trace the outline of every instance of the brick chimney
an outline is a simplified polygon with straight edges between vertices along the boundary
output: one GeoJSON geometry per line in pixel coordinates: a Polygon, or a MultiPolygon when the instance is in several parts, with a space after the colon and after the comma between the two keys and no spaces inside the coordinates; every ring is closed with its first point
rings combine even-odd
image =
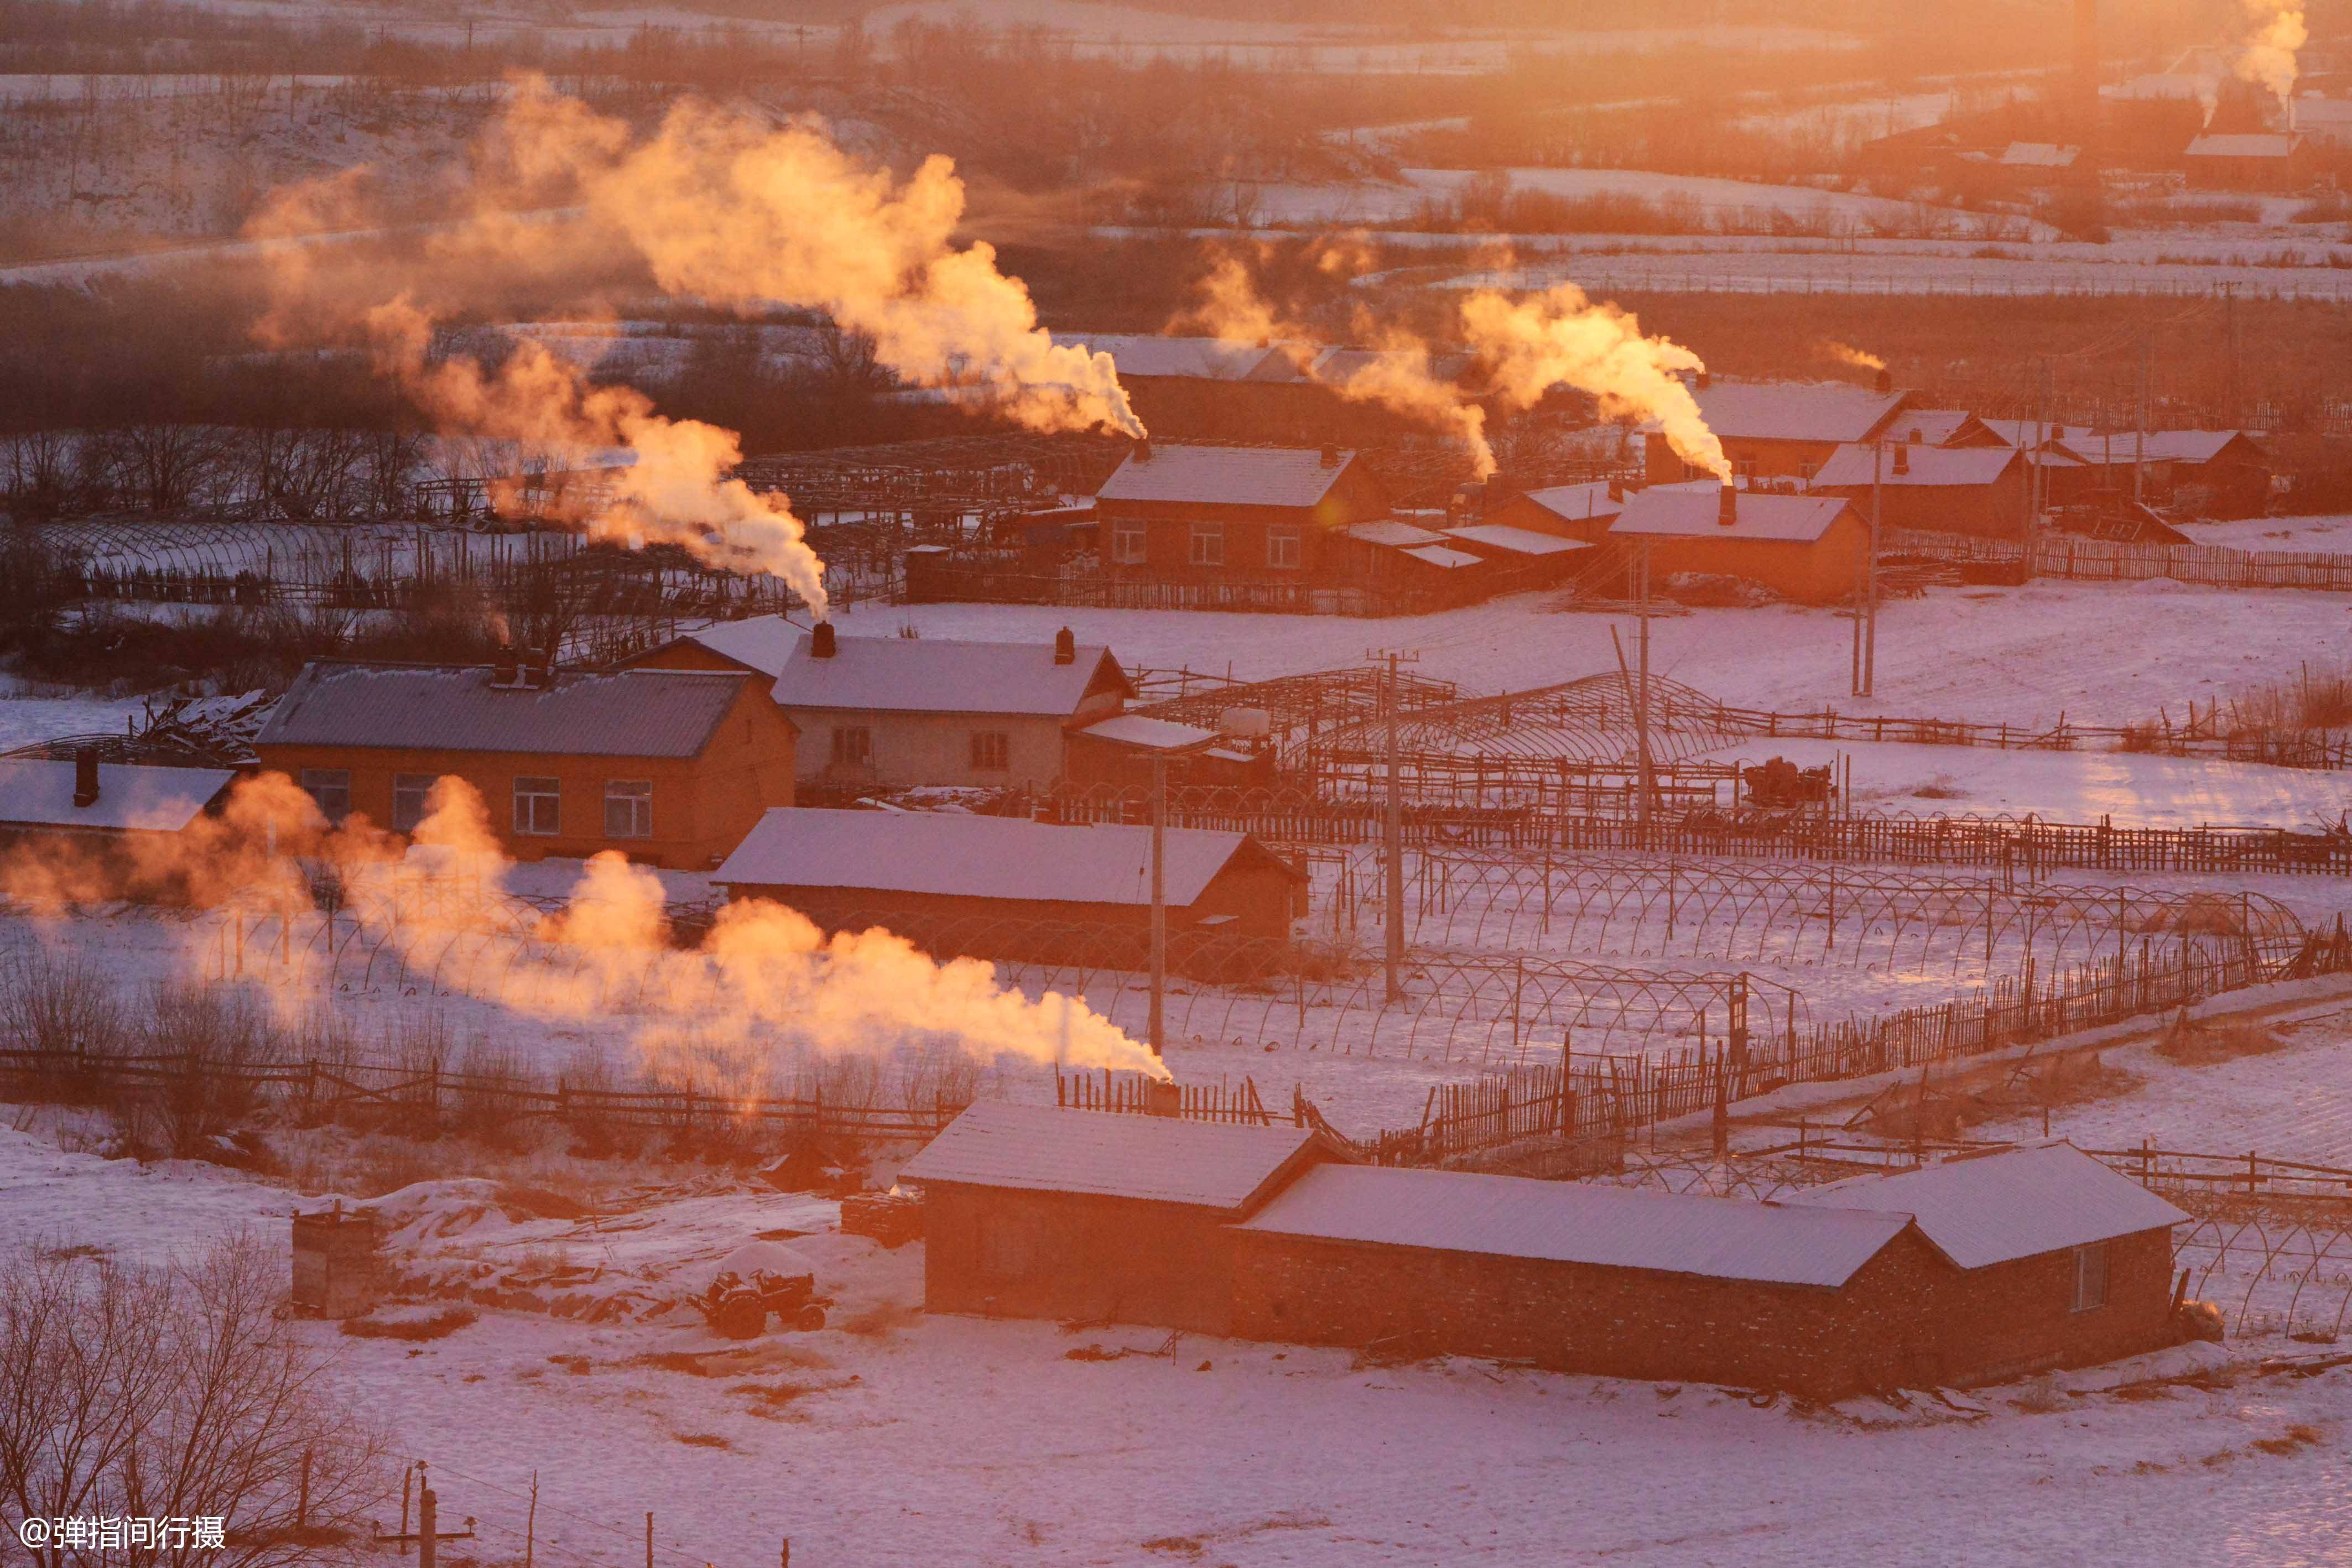
{"type": "Polygon", "coordinates": [[[1895,475],[1907,475],[1909,471],[1908,444],[1898,443],[1894,448],[1892,469],[1895,475]]]}
{"type": "Polygon", "coordinates": [[[1719,493],[1717,522],[1719,526],[1728,528],[1736,525],[1738,493],[1732,482],[1727,481],[1722,484],[1719,493]]]}
{"type": "Polygon", "coordinates": [[[74,754],[75,772],[75,787],[73,804],[78,809],[87,809],[97,803],[100,794],[99,754],[95,747],[85,746],[76,749],[74,754]]]}
{"type": "Polygon", "coordinates": [[[1893,381],[1890,370],[1883,368],[1876,372],[1875,383],[1877,392],[1882,394],[1891,393],[1893,390],[1893,381]]]}
{"type": "Polygon", "coordinates": [[[1339,466],[1340,462],[1340,449],[1335,444],[1327,444],[1322,446],[1320,453],[1321,465],[1326,468],[1334,468],[1339,466]]]}
{"type": "Polygon", "coordinates": [[[811,657],[830,660],[837,655],[836,632],[829,622],[819,622],[813,630],[811,643],[811,657]]]}
{"type": "Polygon", "coordinates": [[[1131,454],[1133,461],[1139,464],[1150,461],[1153,454],[1151,444],[1148,438],[1139,438],[1136,442],[1131,454]]]}
{"type": "Polygon", "coordinates": [[[1069,665],[1075,664],[1076,647],[1074,632],[1069,627],[1066,626],[1057,632],[1054,646],[1054,663],[1058,665],[1069,665]]]}
{"type": "Polygon", "coordinates": [[[511,688],[520,685],[520,668],[517,654],[510,644],[501,642],[494,654],[492,668],[492,685],[498,687],[511,688]]]}

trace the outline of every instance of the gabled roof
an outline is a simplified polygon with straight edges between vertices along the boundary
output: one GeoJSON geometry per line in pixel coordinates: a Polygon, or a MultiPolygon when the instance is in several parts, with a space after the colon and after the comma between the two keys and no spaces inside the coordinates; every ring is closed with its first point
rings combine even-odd
{"type": "MultiPolygon", "coordinates": [[[[1145,825],[1069,826],[968,813],[775,808],[768,810],[711,877],[730,887],[811,887],[866,893],[1139,906],[1150,904],[1151,831],[1145,825]]],[[[1166,828],[1163,863],[1167,903],[1189,906],[1230,866],[1264,866],[1302,881],[1304,876],[1246,834],[1198,829],[1166,828]]]]}
{"type": "Polygon", "coordinates": [[[1444,537],[1521,557],[1549,557],[1593,548],[1587,542],[1501,524],[1474,524],[1449,529],[1444,537]]]}
{"type": "Polygon", "coordinates": [[[691,642],[772,678],[780,674],[797,643],[806,636],[806,632],[780,614],[767,614],[729,622],[717,622],[680,634],[679,641],[691,642]]]}
{"type": "Polygon", "coordinates": [[[1694,393],[1707,426],[1720,438],[1849,442],[1867,439],[1901,406],[1907,393],[1899,390],[1886,392],[1844,382],[1751,382],[1717,379],[1694,393]]]}
{"type": "Polygon", "coordinates": [[[1996,434],[2011,446],[2022,449],[2054,443],[2062,444],[2091,438],[2091,428],[2086,425],[2069,425],[2055,422],[2011,419],[1986,419],[1981,421],[1983,427],[1996,434]]]}
{"type": "MultiPolygon", "coordinates": [[[[2145,433],[2145,453],[2148,459],[2196,465],[2211,461],[2234,441],[2244,440],[2260,451],[2260,444],[2242,432],[2232,430],[2164,430],[2145,433]]],[[[2139,438],[2135,433],[2116,432],[2112,438],[2116,450],[2127,453],[2139,438]]],[[[2094,447],[2101,444],[2095,438],[2088,438],[2094,447]]]]}
{"type": "Polygon", "coordinates": [[[1402,549],[1419,546],[1443,543],[1444,536],[1439,532],[1395,518],[1380,518],[1352,524],[1346,529],[1349,537],[1362,542],[1402,549]]]}
{"type": "Polygon", "coordinates": [[[320,661],[306,665],[256,737],[255,747],[301,746],[686,758],[698,754],[753,674],[729,672],[635,670],[612,674],[561,673],[544,689],[500,689],[488,666],[385,665],[320,661]]]}
{"type": "Polygon", "coordinates": [[[1997,438],[1974,414],[1966,410],[1904,408],[1890,423],[1885,434],[1888,438],[1906,440],[1915,444],[1940,445],[1972,443],[1990,443],[1997,438]]]}
{"type": "Polygon", "coordinates": [[[1116,1197],[1198,1207],[1230,1215],[1244,1213],[1314,1146],[1316,1135],[1305,1127],[1236,1124],[998,1102],[973,1103],[900,1170],[900,1180],[1116,1197]]]}
{"type": "Polygon", "coordinates": [[[2147,1188],[2063,1142],[1943,1162],[1898,1176],[1857,1177],[1784,1197],[1787,1205],[1914,1216],[1928,1240],[1958,1268],[1973,1269],[2177,1225],[2190,1218],[2147,1188]]]}
{"type": "Polygon", "coordinates": [[[2201,135],[2191,141],[2186,152],[2187,157],[2248,158],[2284,158],[2290,156],[2303,140],[2300,136],[2282,133],[2238,133],[2234,134],[2201,135]]]}
{"type": "Polygon", "coordinates": [[[1719,485],[1710,480],[1691,485],[1656,485],[1629,496],[1623,511],[1608,531],[1612,537],[1673,537],[1800,543],[1819,540],[1850,505],[1843,497],[1740,492],[1737,497],[1734,523],[1727,527],[1719,522],[1719,485]]]}
{"type": "Polygon", "coordinates": [[[1056,664],[1051,643],[972,643],[919,638],[838,636],[833,658],[813,657],[808,638],[802,634],[790,649],[772,689],[774,702],[788,709],[996,714],[1069,717],[1091,691],[1108,686],[1131,696],[1132,688],[1110,651],[1100,645],[1079,644],[1070,664],[1056,664]]]}
{"type": "MultiPolygon", "coordinates": [[[[1218,738],[1217,732],[1189,725],[1135,713],[1124,713],[1093,725],[1076,733],[1105,741],[1146,751],[1199,747],[1218,738]]],[[[1211,745],[1199,754],[1231,760],[1250,760],[1249,752],[1234,747],[1211,745]]]]}
{"type": "Polygon", "coordinates": [[[1238,1228],[1266,1234],[1594,1265],[1785,1285],[1838,1289],[1908,1226],[1905,1216],[1784,1207],[1749,1200],[1433,1169],[1324,1165],[1307,1170],[1238,1228]]]}
{"type": "Polygon", "coordinates": [[[1132,451],[1097,493],[1097,501],[1252,506],[1305,509],[1319,505],[1357,459],[1354,451],[1339,451],[1328,465],[1319,448],[1153,444],[1132,451]]]}
{"type": "Polygon", "coordinates": [[[75,806],[77,764],[69,759],[0,758],[0,826],[175,832],[184,829],[231,785],[236,776],[233,770],[100,763],[98,768],[99,798],[88,807],[75,806]]]}
{"type": "Polygon", "coordinates": [[[1599,517],[1613,517],[1622,508],[1622,497],[1612,497],[1607,481],[1588,482],[1525,492],[1524,498],[1564,519],[1580,520],[1599,517]]]}
{"type": "Polygon", "coordinates": [[[1945,447],[1918,445],[1887,446],[1879,457],[1879,448],[1866,443],[1840,446],[1814,476],[1811,484],[1815,490],[1868,486],[1874,483],[1874,466],[1879,482],[1887,486],[1943,487],[1987,486],[1996,482],[2021,461],[2019,451],[2008,445],[1945,447]],[[1898,471],[1896,453],[1900,450],[1902,466],[1898,471]]]}

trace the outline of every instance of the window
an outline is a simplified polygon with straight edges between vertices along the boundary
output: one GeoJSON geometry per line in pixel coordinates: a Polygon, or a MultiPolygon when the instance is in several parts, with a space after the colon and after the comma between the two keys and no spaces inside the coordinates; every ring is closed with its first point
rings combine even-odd
{"type": "Polygon", "coordinates": [[[984,1280],[1018,1282],[1036,1273],[1043,1240],[1043,1228],[1038,1215],[1016,1211],[983,1215],[976,1227],[979,1271],[984,1280]]]}
{"type": "Polygon", "coordinates": [[[348,769],[306,769],[301,770],[300,786],[309,794],[330,823],[340,823],[351,813],[351,777],[348,769]]]}
{"type": "Polygon", "coordinates": [[[513,824],[516,834],[532,836],[553,836],[559,832],[560,810],[560,779],[550,777],[519,777],[513,781],[513,824]]]}
{"type": "Polygon", "coordinates": [[[605,837],[610,838],[648,838],[652,836],[651,800],[653,789],[650,780],[607,780],[604,787],[605,837]]]}
{"type": "Polygon", "coordinates": [[[1271,525],[1266,530],[1266,564],[1270,569],[1297,570],[1301,566],[1302,543],[1300,528],[1296,525],[1271,525]]]}
{"type": "Polygon", "coordinates": [[[998,731],[972,732],[971,738],[971,766],[974,771],[1004,771],[1009,769],[1009,733],[998,731]]]}
{"type": "Polygon", "coordinates": [[[1818,474],[1819,465],[1810,461],[1801,461],[1799,465],[1800,477],[1808,482],[1811,481],[1818,474]]]}
{"type": "Polygon", "coordinates": [[[396,773],[393,780],[391,829],[396,832],[414,832],[428,814],[428,799],[437,776],[427,774],[396,773]]]}
{"type": "Polygon", "coordinates": [[[835,727],[831,735],[832,762],[838,767],[865,768],[871,766],[873,754],[871,730],[864,727],[835,727]]]}
{"type": "Polygon", "coordinates": [[[1733,465],[1736,476],[1744,479],[1751,479],[1757,475],[1757,460],[1750,458],[1735,459],[1733,465]]]}
{"type": "Polygon", "coordinates": [[[2108,1255],[2105,1242],[2097,1242],[2074,1249],[2074,1291],[2073,1311],[2079,1312],[2099,1309],[2106,1303],[2108,1289],[2108,1255]]]}
{"type": "Polygon", "coordinates": [[[1190,527],[1190,545],[1189,562],[1194,566],[1222,566],[1224,561],[1224,526],[1219,522],[1194,522],[1190,527]]]}
{"type": "Polygon", "coordinates": [[[1135,565],[1144,564],[1148,558],[1148,536],[1146,524],[1141,519],[1118,519],[1113,526],[1111,539],[1111,559],[1116,564],[1135,565]]]}

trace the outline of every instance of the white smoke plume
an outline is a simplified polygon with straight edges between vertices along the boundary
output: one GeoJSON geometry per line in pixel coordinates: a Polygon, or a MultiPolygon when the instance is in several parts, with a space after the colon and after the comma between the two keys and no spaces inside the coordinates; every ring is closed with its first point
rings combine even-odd
{"type": "Polygon", "coordinates": [[[1828,340],[1822,346],[1822,352],[1834,361],[1856,368],[1875,371],[1887,370],[1887,361],[1878,355],[1836,340],[1828,340]]]}
{"type": "Polygon", "coordinates": [[[1462,317],[1469,342],[1492,366],[1497,393],[1515,407],[1530,407],[1555,387],[1569,386],[1595,396],[1603,415],[1655,421],[1677,455],[1728,482],[1733,472],[1719,441],[1707,426],[1691,390],[1679,372],[1705,370],[1697,354],[1662,337],[1643,336],[1635,317],[1612,304],[1591,302],[1575,285],[1564,283],[1521,303],[1492,291],[1475,292],[1463,305],[1462,317]]]}
{"type": "Polygon", "coordinates": [[[2266,88],[2292,117],[2294,89],[2299,75],[2298,53],[2309,39],[2304,5],[2298,0],[2243,0],[2244,7],[2253,27],[2232,64],[2238,78],[2266,88]]]}

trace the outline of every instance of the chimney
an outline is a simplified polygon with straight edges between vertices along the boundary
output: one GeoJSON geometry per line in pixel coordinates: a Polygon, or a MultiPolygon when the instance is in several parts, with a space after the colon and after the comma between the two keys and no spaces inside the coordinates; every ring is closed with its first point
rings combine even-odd
{"type": "Polygon", "coordinates": [[[509,644],[501,642],[494,655],[492,672],[493,686],[511,688],[520,684],[519,664],[515,650],[509,644]]]}
{"type": "Polygon", "coordinates": [[[1607,494],[1609,501],[1621,504],[1625,498],[1623,481],[1620,478],[1611,478],[1607,484],[1607,494]]]}
{"type": "Polygon", "coordinates": [[[1335,444],[1326,444],[1321,447],[1320,455],[1321,465],[1326,468],[1333,468],[1339,465],[1340,458],[1340,449],[1335,444]]]}
{"type": "Polygon", "coordinates": [[[1151,444],[1148,438],[1142,438],[1136,441],[1132,453],[1132,460],[1139,464],[1150,462],[1152,455],[1151,444]]]}
{"type": "Polygon", "coordinates": [[[1877,392],[1882,394],[1891,393],[1893,390],[1893,381],[1890,370],[1883,368],[1876,372],[1875,382],[1877,392]]]}
{"type": "Polygon", "coordinates": [[[1717,520],[1719,526],[1727,528],[1737,525],[1737,492],[1732,482],[1727,481],[1720,486],[1717,520]]]}
{"type": "Polygon", "coordinates": [[[837,653],[836,632],[830,622],[818,622],[813,630],[811,641],[811,657],[828,659],[835,657],[837,653]]]}
{"type": "Polygon", "coordinates": [[[100,793],[98,750],[93,747],[85,746],[77,748],[74,754],[75,776],[74,807],[85,810],[98,802],[100,793]]]}
{"type": "Polygon", "coordinates": [[[1910,471],[1907,444],[1899,443],[1894,447],[1892,465],[1893,473],[1898,476],[1906,475],[1910,471]]]}
{"type": "Polygon", "coordinates": [[[1708,389],[1711,383],[1711,375],[1703,369],[1696,371],[1695,377],[1695,385],[1696,391],[1705,391],[1708,389]]]}
{"type": "Polygon", "coordinates": [[[1057,632],[1055,642],[1054,663],[1058,665],[1069,665],[1075,664],[1076,647],[1074,632],[1069,627],[1066,626],[1057,632]]]}

